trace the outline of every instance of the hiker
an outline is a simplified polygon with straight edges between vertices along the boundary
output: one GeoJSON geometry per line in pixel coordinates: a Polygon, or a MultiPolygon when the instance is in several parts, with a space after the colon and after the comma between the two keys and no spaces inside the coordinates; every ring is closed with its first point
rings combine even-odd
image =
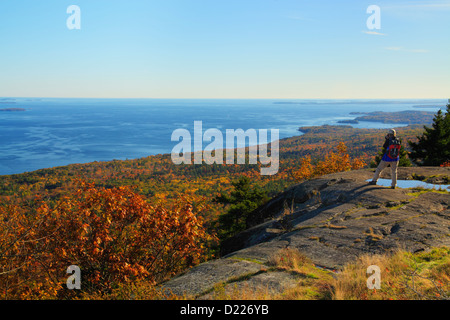
{"type": "Polygon", "coordinates": [[[373,178],[371,182],[368,183],[371,185],[376,185],[380,175],[383,169],[390,165],[391,169],[391,180],[392,178],[391,188],[394,189],[396,188],[397,180],[397,169],[399,161],[399,157],[401,145],[400,140],[396,136],[396,131],[392,128],[385,137],[385,142],[383,147],[386,151],[381,160],[376,170],[373,178]]]}

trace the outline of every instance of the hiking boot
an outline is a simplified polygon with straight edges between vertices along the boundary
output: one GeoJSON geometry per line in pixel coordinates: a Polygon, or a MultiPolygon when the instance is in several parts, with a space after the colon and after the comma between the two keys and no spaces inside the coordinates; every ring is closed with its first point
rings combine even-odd
{"type": "Polygon", "coordinates": [[[377,183],[377,181],[371,181],[367,184],[372,185],[376,185],[377,183]]]}

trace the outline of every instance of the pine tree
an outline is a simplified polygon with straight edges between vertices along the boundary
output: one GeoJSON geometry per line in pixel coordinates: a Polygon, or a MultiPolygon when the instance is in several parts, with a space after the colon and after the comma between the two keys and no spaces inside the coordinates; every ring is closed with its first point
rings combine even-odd
{"type": "Polygon", "coordinates": [[[228,211],[219,217],[219,238],[223,240],[236,234],[241,231],[245,230],[247,216],[265,201],[268,200],[266,193],[258,187],[252,186],[249,177],[244,176],[231,184],[234,188],[230,195],[222,194],[218,196],[213,201],[219,203],[229,206],[228,211]]]}
{"type": "Polygon", "coordinates": [[[419,137],[417,142],[409,142],[412,152],[411,150],[410,158],[416,163],[421,166],[439,166],[450,159],[450,98],[447,106],[447,112],[444,114],[441,109],[438,111],[433,120],[432,127],[424,126],[424,133],[419,137]]]}

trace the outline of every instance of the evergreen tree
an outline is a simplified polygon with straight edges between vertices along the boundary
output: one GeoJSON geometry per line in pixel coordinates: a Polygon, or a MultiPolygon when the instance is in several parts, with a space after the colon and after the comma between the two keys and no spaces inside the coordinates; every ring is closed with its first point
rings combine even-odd
{"type": "Polygon", "coordinates": [[[219,237],[221,241],[236,234],[241,231],[245,230],[246,224],[246,220],[249,214],[266,201],[268,200],[266,193],[258,187],[252,186],[248,177],[244,176],[231,184],[234,188],[230,195],[222,194],[214,199],[214,202],[220,203],[229,206],[228,211],[219,217],[219,237]]]}
{"type": "Polygon", "coordinates": [[[424,126],[424,133],[419,137],[417,142],[409,142],[412,152],[411,150],[410,158],[419,165],[424,166],[439,166],[450,159],[450,99],[447,105],[447,112],[444,114],[441,109],[438,111],[433,120],[432,127],[424,126]]]}

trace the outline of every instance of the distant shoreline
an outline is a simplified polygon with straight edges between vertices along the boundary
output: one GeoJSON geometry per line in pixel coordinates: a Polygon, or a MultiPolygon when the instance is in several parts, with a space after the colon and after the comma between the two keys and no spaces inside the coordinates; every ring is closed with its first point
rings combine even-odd
{"type": "MultiPolygon", "coordinates": [[[[2,152],[0,156],[0,175],[14,174],[33,171],[44,168],[63,166],[73,163],[86,163],[97,161],[136,159],[158,154],[169,154],[176,143],[170,140],[172,132],[176,129],[183,128],[189,130],[196,120],[203,119],[206,128],[216,128],[225,133],[225,129],[276,128],[280,130],[280,139],[303,135],[297,128],[306,126],[337,125],[337,121],[351,120],[360,116],[370,116],[370,112],[382,110],[396,112],[407,109],[420,113],[422,110],[411,110],[413,105],[428,104],[424,101],[416,101],[403,105],[373,105],[369,107],[358,105],[337,104],[338,108],[334,108],[325,103],[312,104],[304,106],[276,104],[271,101],[249,101],[245,100],[233,101],[226,100],[218,101],[176,101],[98,100],[58,99],[50,101],[20,101],[15,105],[0,105],[3,110],[2,124],[0,130],[2,152]]],[[[402,121],[393,124],[393,114],[384,114],[389,121],[362,121],[358,124],[350,123],[358,129],[378,129],[407,126],[405,122],[409,115],[398,113],[402,121]]],[[[425,117],[418,117],[422,122],[425,117]]]]}
{"type": "Polygon", "coordinates": [[[413,110],[411,111],[389,112],[375,111],[377,112],[351,112],[350,114],[359,116],[353,119],[341,120],[337,123],[356,124],[361,121],[374,122],[388,123],[397,124],[402,123],[410,125],[411,124],[428,124],[432,123],[435,113],[426,111],[417,111],[413,110]]]}
{"type": "Polygon", "coordinates": [[[0,111],[5,112],[22,112],[27,110],[23,108],[3,108],[5,109],[0,109],[0,111]]]}

